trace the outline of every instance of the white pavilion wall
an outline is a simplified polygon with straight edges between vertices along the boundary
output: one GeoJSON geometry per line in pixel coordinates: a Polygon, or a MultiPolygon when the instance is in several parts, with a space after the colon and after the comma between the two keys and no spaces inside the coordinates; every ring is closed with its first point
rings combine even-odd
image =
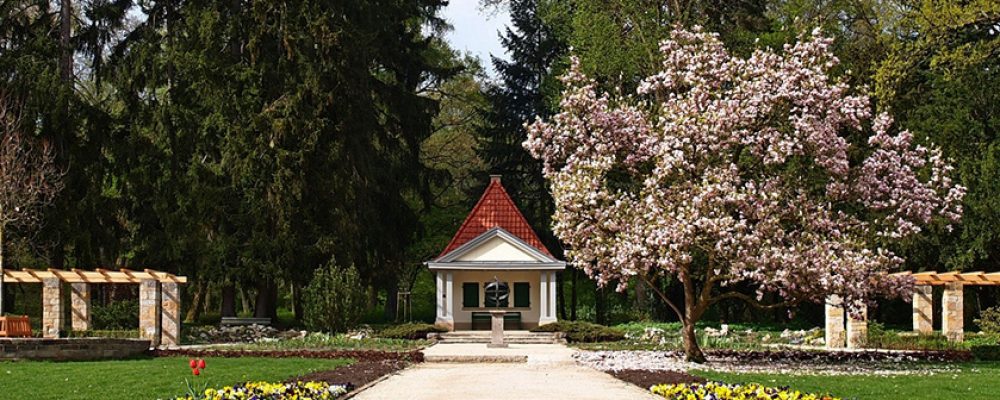
{"type": "MultiPolygon", "coordinates": [[[[471,329],[471,313],[479,311],[485,312],[495,308],[488,308],[482,307],[485,298],[484,283],[493,281],[494,277],[510,285],[510,293],[509,306],[504,310],[520,312],[523,329],[530,329],[537,326],[540,318],[540,283],[541,271],[536,270],[528,271],[493,270],[453,270],[453,297],[450,301],[454,312],[454,322],[456,330],[466,330],[471,329]],[[463,285],[467,282],[474,282],[478,284],[479,300],[480,307],[463,307],[463,285]],[[529,307],[514,307],[514,282],[528,282],[530,297],[529,307]]],[[[547,273],[551,271],[543,271],[547,273]]]]}

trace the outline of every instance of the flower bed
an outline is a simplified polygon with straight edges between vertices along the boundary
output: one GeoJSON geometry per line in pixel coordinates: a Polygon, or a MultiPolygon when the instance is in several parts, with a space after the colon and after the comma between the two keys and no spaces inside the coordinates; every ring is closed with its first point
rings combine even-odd
{"type": "Polygon", "coordinates": [[[838,398],[823,394],[804,393],[787,388],[767,387],[758,384],[732,385],[719,382],[708,382],[706,383],[673,384],[655,385],[650,388],[651,392],[666,399],[677,400],[696,400],[709,399],[714,400],[749,399],[764,400],[768,399],[795,400],[841,400],[838,398]]]}
{"type": "Polygon", "coordinates": [[[312,399],[316,400],[329,399],[334,399],[349,392],[352,388],[347,385],[333,385],[323,382],[305,382],[283,383],[255,382],[247,382],[247,383],[215,389],[209,388],[196,395],[192,394],[185,396],[177,397],[176,400],[196,400],[200,399],[213,400],[246,400],[253,399],[257,400],[300,399],[312,399]]]}

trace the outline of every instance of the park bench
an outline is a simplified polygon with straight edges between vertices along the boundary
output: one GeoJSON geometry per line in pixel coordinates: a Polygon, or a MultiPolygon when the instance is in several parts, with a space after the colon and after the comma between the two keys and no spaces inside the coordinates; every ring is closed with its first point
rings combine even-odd
{"type": "MultiPolygon", "coordinates": [[[[492,321],[491,323],[492,317],[490,312],[471,312],[471,321],[472,329],[475,330],[476,324],[478,322],[485,322],[488,329],[491,327],[492,321]]],[[[517,329],[521,330],[522,326],[521,322],[521,312],[506,312],[504,315],[504,327],[507,328],[508,322],[517,324],[517,329]]]]}
{"type": "Polygon", "coordinates": [[[9,316],[7,317],[0,317],[0,337],[30,337],[32,333],[29,320],[27,316],[9,316]]]}
{"type": "Polygon", "coordinates": [[[270,318],[239,317],[221,317],[221,326],[240,326],[257,325],[268,326],[272,323],[270,318]]]}

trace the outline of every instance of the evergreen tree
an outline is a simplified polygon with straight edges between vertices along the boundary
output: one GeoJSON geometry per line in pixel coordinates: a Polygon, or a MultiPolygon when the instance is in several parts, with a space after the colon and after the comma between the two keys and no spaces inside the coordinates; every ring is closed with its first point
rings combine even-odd
{"type": "MultiPolygon", "coordinates": [[[[546,87],[557,87],[552,67],[566,52],[566,47],[543,20],[542,14],[545,0],[511,0],[508,5],[512,25],[507,27],[501,39],[510,61],[494,56],[491,60],[499,82],[487,87],[485,91],[488,107],[482,111],[484,123],[478,130],[478,153],[491,173],[503,175],[505,187],[547,246],[554,251],[560,248],[549,227],[553,208],[551,197],[545,187],[540,164],[525,151],[521,144],[528,137],[523,124],[550,114],[545,95],[557,92],[546,87]]],[[[483,185],[474,190],[476,195],[482,192],[483,185]]]]}

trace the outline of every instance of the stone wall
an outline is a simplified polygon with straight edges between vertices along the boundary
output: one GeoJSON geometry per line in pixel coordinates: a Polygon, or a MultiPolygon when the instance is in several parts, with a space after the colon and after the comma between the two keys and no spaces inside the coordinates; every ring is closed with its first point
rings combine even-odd
{"type": "Polygon", "coordinates": [[[139,339],[74,338],[50,339],[18,338],[0,338],[0,361],[19,360],[86,360],[119,359],[134,357],[144,354],[150,347],[150,341],[139,339]]]}

